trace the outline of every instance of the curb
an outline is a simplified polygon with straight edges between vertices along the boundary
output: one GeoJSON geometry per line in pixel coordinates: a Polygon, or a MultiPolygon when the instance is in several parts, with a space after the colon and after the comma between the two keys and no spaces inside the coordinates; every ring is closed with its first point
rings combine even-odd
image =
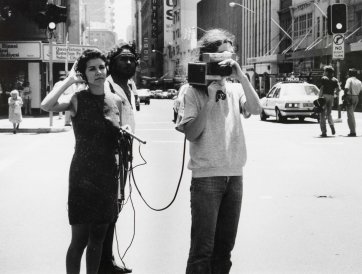
{"type": "MultiPolygon", "coordinates": [[[[73,128],[66,126],[68,127],[56,128],[21,128],[17,130],[17,133],[57,133],[70,131],[73,128]]],[[[11,128],[0,128],[0,133],[13,133],[13,129],[11,128]]]]}

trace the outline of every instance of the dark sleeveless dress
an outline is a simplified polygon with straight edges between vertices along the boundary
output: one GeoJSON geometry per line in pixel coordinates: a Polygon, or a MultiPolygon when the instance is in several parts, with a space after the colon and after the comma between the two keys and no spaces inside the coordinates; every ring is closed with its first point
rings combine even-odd
{"type": "Polygon", "coordinates": [[[114,94],[106,92],[106,95],[94,95],[85,90],[76,94],[78,103],[76,116],[71,118],[76,141],[75,150],[71,164],[69,176],[68,214],[70,224],[99,224],[108,223],[113,222],[117,214],[117,169],[115,155],[118,140],[119,124],[119,111],[114,99],[114,94]]]}

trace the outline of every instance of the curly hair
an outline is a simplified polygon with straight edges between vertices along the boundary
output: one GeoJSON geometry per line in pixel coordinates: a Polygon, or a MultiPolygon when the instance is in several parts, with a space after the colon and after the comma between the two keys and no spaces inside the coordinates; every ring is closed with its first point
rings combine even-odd
{"type": "Polygon", "coordinates": [[[122,43],[118,45],[109,51],[107,57],[109,64],[109,73],[112,73],[112,70],[114,62],[116,58],[124,49],[128,49],[132,54],[134,54],[136,61],[138,61],[140,57],[139,53],[137,52],[136,45],[133,41],[132,43],[122,43]]]}
{"type": "Polygon", "coordinates": [[[221,29],[210,29],[212,30],[208,30],[198,42],[199,54],[199,58],[201,62],[202,54],[205,53],[216,53],[220,45],[227,42],[233,45],[235,38],[235,36],[229,32],[225,30],[221,29]]]}
{"type": "Polygon", "coordinates": [[[88,49],[84,51],[83,51],[82,55],[77,59],[77,64],[75,70],[80,73],[83,79],[87,81],[87,79],[85,73],[87,66],[87,62],[92,59],[102,59],[107,65],[107,58],[103,52],[97,49],[88,49]]]}

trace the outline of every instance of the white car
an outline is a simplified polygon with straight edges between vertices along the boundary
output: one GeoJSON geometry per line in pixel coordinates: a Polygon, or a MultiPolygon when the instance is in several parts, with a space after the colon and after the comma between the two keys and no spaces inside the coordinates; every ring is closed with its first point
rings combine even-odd
{"type": "Polygon", "coordinates": [[[289,118],[297,118],[301,121],[308,117],[319,119],[319,115],[313,111],[314,107],[313,101],[317,99],[320,91],[315,85],[300,81],[293,80],[295,81],[285,81],[275,84],[270,90],[265,97],[261,99],[262,111],[260,118],[264,121],[271,116],[276,117],[277,122],[282,122],[289,118]]]}
{"type": "Polygon", "coordinates": [[[148,89],[138,89],[137,92],[138,92],[138,96],[140,100],[140,103],[142,103],[142,102],[146,104],[150,104],[150,99],[151,95],[150,94],[150,90],[148,89]]]}

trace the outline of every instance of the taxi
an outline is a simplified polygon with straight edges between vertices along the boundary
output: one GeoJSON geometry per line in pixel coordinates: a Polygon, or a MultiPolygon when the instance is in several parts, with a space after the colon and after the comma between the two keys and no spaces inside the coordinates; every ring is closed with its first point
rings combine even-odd
{"type": "Polygon", "coordinates": [[[307,117],[319,119],[319,115],[313,111],[314,107],[313,101],[319,97],[319,89],[315,85],[302,81],[300,81],[296,78],[292,78],[275,84],[266,95],[266,97],[261,98],[262,111],[260,115],[261,120],[264,121],[270,117],[274,117],[279,122],[283,122],[287,120],[287,118],[298,118],[301,122],[307,117]]]}

